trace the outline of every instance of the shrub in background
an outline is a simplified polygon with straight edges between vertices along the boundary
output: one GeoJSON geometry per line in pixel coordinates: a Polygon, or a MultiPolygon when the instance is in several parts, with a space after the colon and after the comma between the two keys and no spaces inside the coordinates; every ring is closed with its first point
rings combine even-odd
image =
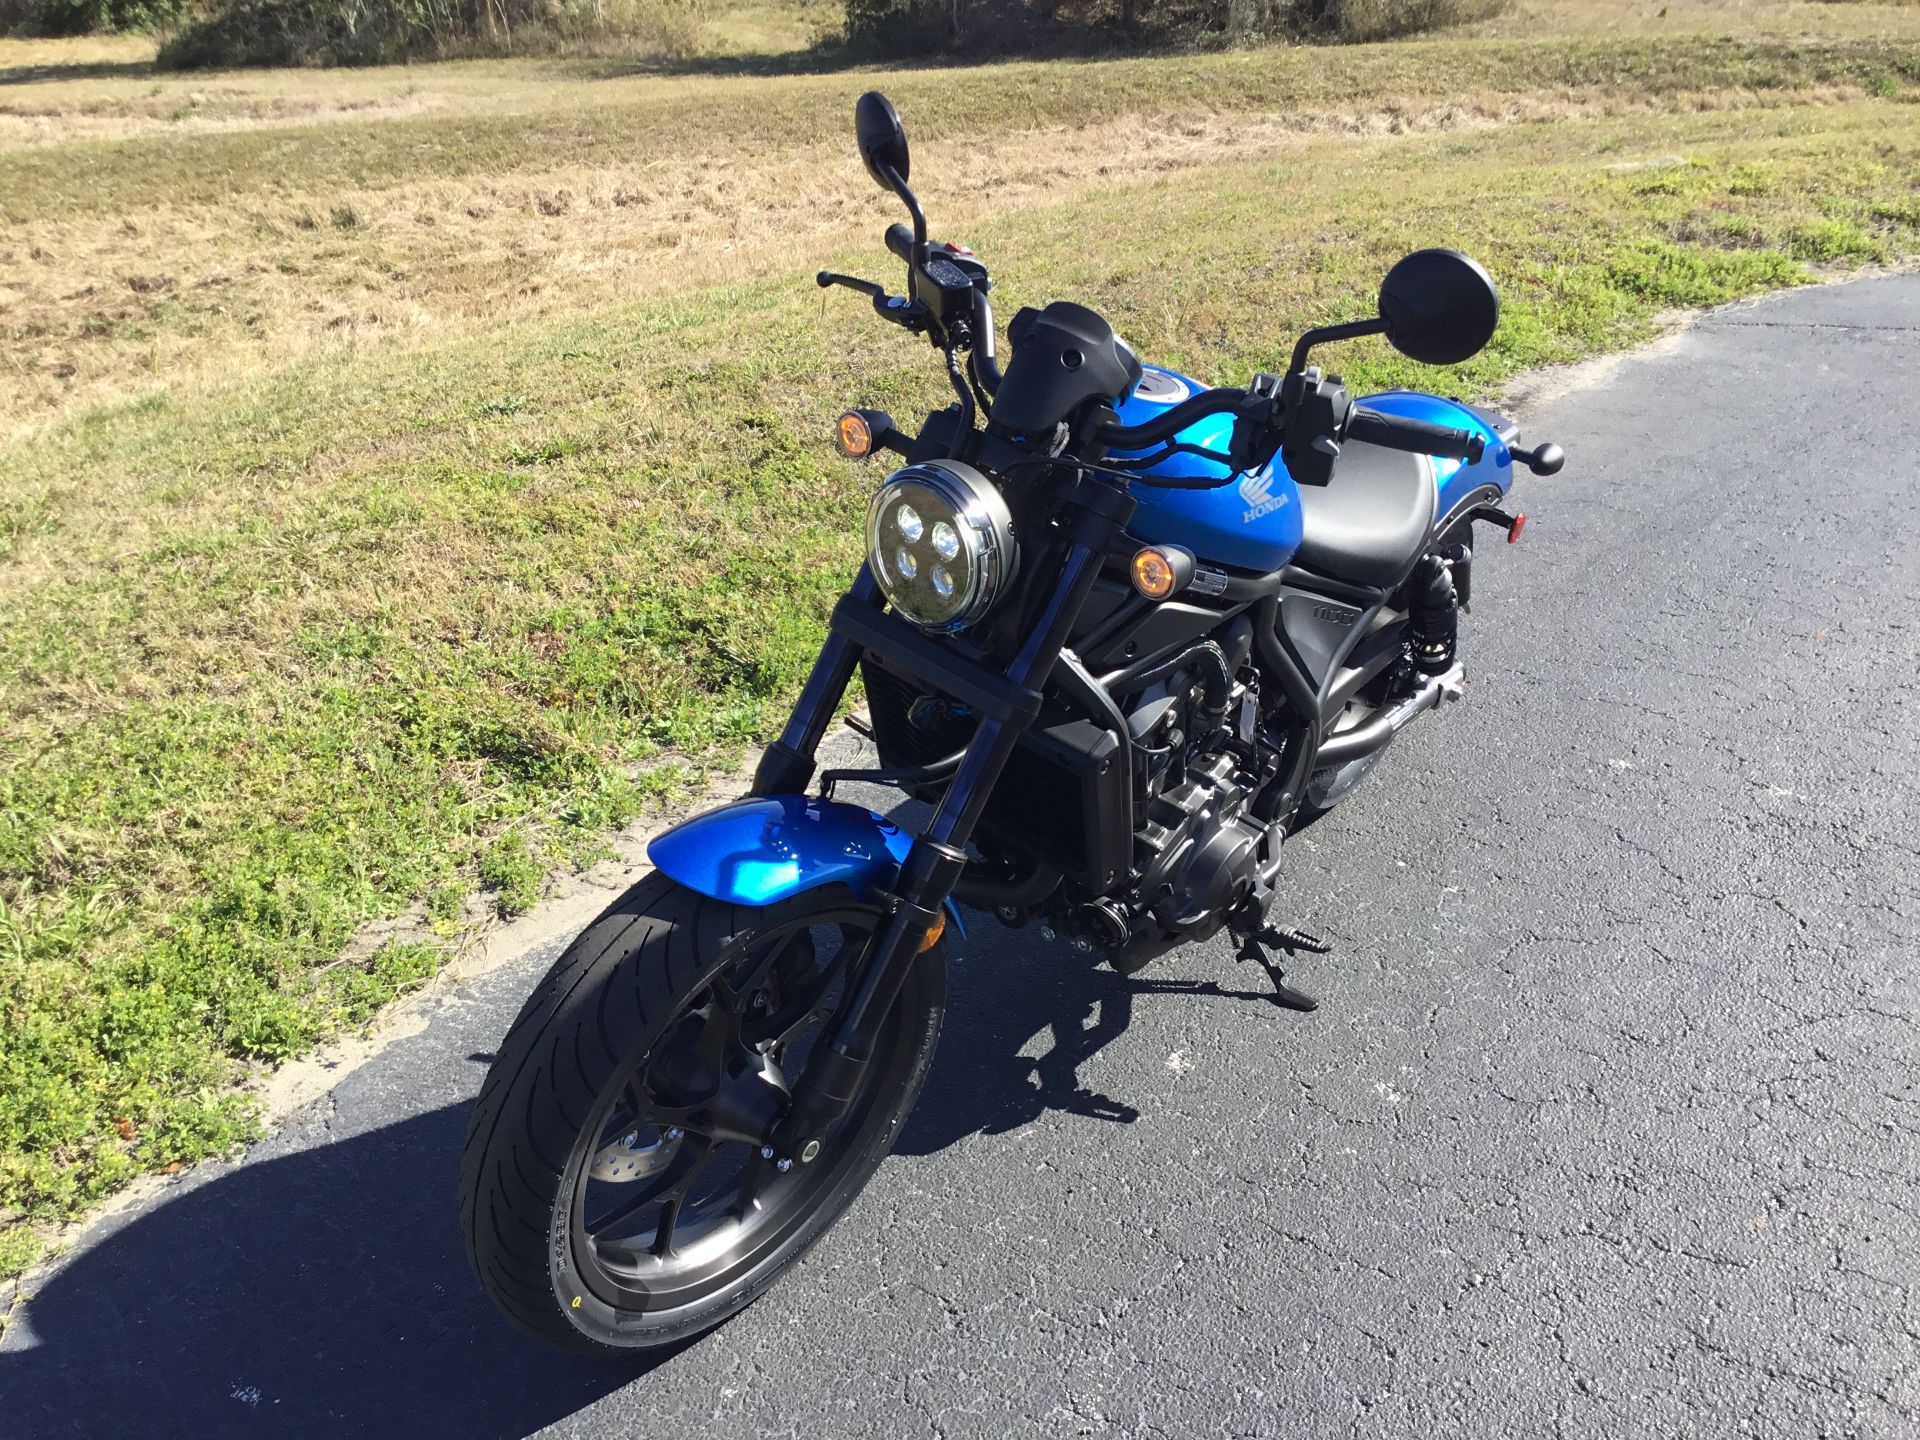
{"type": "Polygon", "coordinates": [[[1290,12],[1296,33],[1311,37],[1317,33],[1346,43],[1378,40],[1464,24],[1492,17],[1505,9],[1506,0],[1303,0],[1279,7],[1290,12]]]}
{"type": "MultiPolygon", "coordinates": [[[[450,55],[586,49],[607,45],[675,59],[700,52],[707,24],[725,0],[0,0],[0,32],[70,35],[101,31],[185,28],[162,48],[158,62],[165,67],[367,64],[450,55]]],[[[842,0],[847,39],[860,48],[886,54],[919,54],[962,47],[973,53],[1008,54],[1137,46],[1145,40],[1187,45],[1289,40],[1369,41],[1440,28],[1489,17],[1507,0],[842,0]]]]}
{"type": "Polygon", "coordinates": [[[1160,36],[1177,43],[1243,43],[1262,40],[1323,40],[1353,42],[1383,39],[1482,20],[1502,11],[1507,0],[844,0],[848,41],[883,52],[904,53],[957,45],[973,50],[1015,51],[1127,43],[1160,36]]]}
{"type": "Polygon", "coordinates": [[[321,65],[366,64],[458,54],[537,52],[614,40],[649,53],[676,57],[694,53],[711,0],[215,0],[212,10],[162,47],[158,61],[163,67],[182,68],[242,65],[321,65]]]}
{"type": "Polygon", "coordinates": [[[142,31],[170,27],[187,20],[192,0],[0,0],[0,33],[22,33],[55,36],[79,35],[105,31],[142,31]]]}
{"type": "Polygon", "coordinates": [[[160,51],[157,62],[164,67],[344,63],[374,63],[405,58],[415,43],[433,35],[442,0],[229,0],[170,40],[160,51]]]}

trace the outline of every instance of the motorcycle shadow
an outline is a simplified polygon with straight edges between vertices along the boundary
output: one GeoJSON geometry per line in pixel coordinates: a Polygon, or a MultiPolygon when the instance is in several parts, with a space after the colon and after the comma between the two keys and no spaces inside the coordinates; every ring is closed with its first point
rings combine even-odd
{"type": "Polygon", "coordinates": [[[566,1418],[673,1355],[667,1350],[622,1366],[548,1351],[509,1328],[488,1306],[468,1268],[452,1203],[469,1106],[463,1101],[366,1133],[195,1179],[34,1284],[0,1353],[5,1432],[21,1436],[191,1435],[524,1437],[566,1418]]]}
{"type": "MultiPolygon", "coordinates": [[[[965,937],[949,937],[948,1006],[938,1051],[925,1089],[892,1148],[895,1155],[928,1156],[972,1135],[1009,1133],[1053,1110],[1115,1123],[1132,1123],[1140,1117],[1134,1106],[1091,1090],[1080,1082],[1079,1067],[1126,1031],[1132,1020],[1133,984],[1092,957],[1076,954],[1062,941],[1042,941],[1038,925],[1006,929],[990,913],[968,910],[965,937]],[[1036,1057],[1024,1053],[1038,1043],[1047,1047],[1036,1057]]],[[[872,806],[917,833],[931,813],[930,807],[872,787],[850,787],[845,797],[872,806]]]]}
{"type": "Polygon", "coordinates": [[[970,1135],[1008,1133],[1054,1110],[1101,1121],[1128,1124],[1140,1118],[1135,1106],[1092,1089],[1081,1080],[1080,1068],[1130,1027],[1135,983],[1058,942],[1043,942],[1034,928],[1005,932],[987,915],[969,915],[973,941],[952,947],[947,1017],[929,1082],[893,1150],[906,1155],[931,1155],[970,1135]]]}
{"type": "MultiPolygon", "coordinates": [[[[676,1356],[674,1349],[615,1364],[550,1352],[519,1335],[495,1314],[470,1275],[453,1206],[469,1103],[465,1099],[385,1126],[299,1148],[273,1140],[246,1165],[206,1167],[37,1280],[0,1347],[0,1387],[8,1435],[440,1435],[517,1440],[567,1418],[676,1356]]],[[[1100,1123],[1132,1123],[1136,1108],[1087,1084],[1081,1069],[1132,1024],[1134,994],[1180,983],[1127,979],[1031,929],[1006,932],[985,915],[969,917],[974,940],[956,948],[946,1028],[929,1082],[895,1149],[904,1155],[930,1155],[974,1135],[1007,1133],[1056,1111],[1100,1123]]]]}

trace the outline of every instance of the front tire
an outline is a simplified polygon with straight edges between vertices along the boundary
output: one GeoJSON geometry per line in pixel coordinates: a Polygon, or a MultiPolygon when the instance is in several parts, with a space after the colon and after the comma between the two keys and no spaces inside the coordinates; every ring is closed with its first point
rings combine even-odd
{"type": "Polygon", "coordinates": [[[524,1006],[493,1062],[472,1114],[462,1168],[461,1215],[469,1256],[487,1294],[515,1325],[562,1348],[607,1354],[669,1344],[709,1329],[757,1298],[839,1218],[878,1168],[924,1083],[945,1009],[944,944],[920,953],[891,1011],[859,1094],[811,1163],[780,1172],[751,1139],[779,1109],[846,987],[846,973],[886,918],[836,886],[760,909],[717,902],[655,873],[629,891],[574,941],[524,1006]]]}

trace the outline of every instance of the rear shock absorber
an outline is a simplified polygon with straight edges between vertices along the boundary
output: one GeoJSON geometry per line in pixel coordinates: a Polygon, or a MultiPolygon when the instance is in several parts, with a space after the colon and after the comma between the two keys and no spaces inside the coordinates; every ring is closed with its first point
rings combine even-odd
{"type": "Polygon", "coordinates": [[[1409,583],[1410,598],[1409,617],[1413,638],[1414,662],[1422,673],[1437,674],[1448,669],[1454,662],[1457,645],[1458,600],[1450,567],[1441,555],[1429,554],[1424,556],[1409,583]]]}
{"type": "Polygon", "coordinates": [[[1450,545],[1442,552],[1452,576],[1459,610],[1463,613],[1470,613],[1472,553],[1471,545],[1463,540],[1450,545]]]}

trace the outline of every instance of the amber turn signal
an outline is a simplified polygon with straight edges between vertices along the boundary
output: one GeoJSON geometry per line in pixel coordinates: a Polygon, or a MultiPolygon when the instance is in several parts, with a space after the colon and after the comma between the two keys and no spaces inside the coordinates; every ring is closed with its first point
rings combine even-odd
{"type": "Polygon", "coordinates": [[[1131,576],[1133,585],[1142,596],[1155,600],[1165,599],[1175,592],[1182,580],[1182,567],[1179,562],[1184,556],[1177,557],[1158,548],[1148,547],[1137,551],[1131,562],[1131,576]]]}
{"type": "Polygon", "coordinates": [[[836,435],[838,446],[842,453],[853,458],[864,458],[872,452],[874,444],[872,429],[865,417],[857,411],[847,411],[840,416],[837,423],[836,435]]]}
{"type": "Polygon", "coordinates": [[[930,949],[939,942],[943,935],[946,922],[946,915],[942,912],[937,914],[935,921],[926,931],[917,947],[919,952],[924,952],[930,949]]]}

